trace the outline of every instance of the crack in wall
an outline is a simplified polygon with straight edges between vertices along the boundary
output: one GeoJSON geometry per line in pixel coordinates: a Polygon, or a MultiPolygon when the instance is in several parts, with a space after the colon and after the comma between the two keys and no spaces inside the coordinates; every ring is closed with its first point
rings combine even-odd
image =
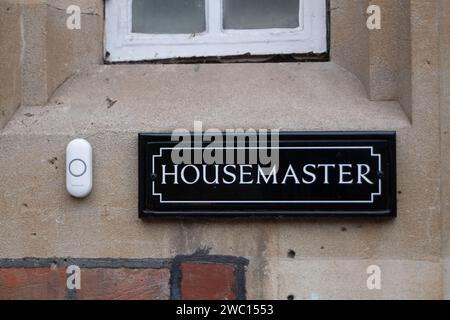
{"type": "MultiPolygon", "coordinates": [[[[59,7],[46,3],[45,5],[49,8],[54,9],[60,11],[62,11],[67,14],[67,8],[63,8],[59,7]]],[[[100,14],[94,11],[80,11],[81,15],[88,15],[101,17],[100,14]]]]}

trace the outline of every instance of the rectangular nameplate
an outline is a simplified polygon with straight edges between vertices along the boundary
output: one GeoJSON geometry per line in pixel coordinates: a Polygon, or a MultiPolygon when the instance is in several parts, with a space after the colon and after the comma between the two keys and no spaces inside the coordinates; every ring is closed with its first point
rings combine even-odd
{"type": "Polygon", "coordinates": [[[164,216],[387,216],[396,217],[396,132],[321,132],[315,133],[281,132],[276,144],[267,137],[265,143],[250,143],[230,145],[226,143],[228,135],[222,134],[224,144],[210,144],[214,139],[204,139],[205,135],[185,135],[185,144],[180,146],[179,141],[171,141],[171,134],[151,133],[139,134],[139,217],[164,216]],[[212,162],[211,156],[220,159],[222,154],[223,161],[212,162]],[[180,161],[181,157],[190,161],[180,161]]]}

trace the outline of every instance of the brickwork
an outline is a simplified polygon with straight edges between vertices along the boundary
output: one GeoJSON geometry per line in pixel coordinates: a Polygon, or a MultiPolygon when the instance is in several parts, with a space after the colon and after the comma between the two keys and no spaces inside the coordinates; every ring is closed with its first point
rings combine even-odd
{"type": "Polygon", "coordinates": [[[111,299],[128,300],[166,300],[171,298],[187,300],[196,299],[222,300],[245,299],[245,283],[243,275],[246,260],[241,258],[214,256],[184,256],[166,260],[148,259],[0,259],[0,300],[19,299],[29,299],[34,300],[49,299],[53,300],[72,299],[107,300],[111,299]],[[72,273],[67,274],[67,268],[74,265],[80,267],[80,289],[68,288],[67,283],[68,278],[72,273]]]}

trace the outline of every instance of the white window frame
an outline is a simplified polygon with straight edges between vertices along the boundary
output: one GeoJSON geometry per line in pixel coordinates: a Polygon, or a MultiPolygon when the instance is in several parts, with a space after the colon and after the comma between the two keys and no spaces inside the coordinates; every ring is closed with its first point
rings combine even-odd
{"type": "Polygon", "coordinates": [[[256,55],[314,53],[319,54],[327,51],[327,13],[326,0],[300,0],[299,21],[299,28],[291,28],[252,29],[242,30],[224,30],[222,26],[222,0],[205,0],[206,28],[205,32],[194,34],[150,34],[132,33],[132,0],[106,0],[105,35],[105,56],[107,61],[114,62],[152,60],[187,57],[230,56],[247,54],[256,55]]]}

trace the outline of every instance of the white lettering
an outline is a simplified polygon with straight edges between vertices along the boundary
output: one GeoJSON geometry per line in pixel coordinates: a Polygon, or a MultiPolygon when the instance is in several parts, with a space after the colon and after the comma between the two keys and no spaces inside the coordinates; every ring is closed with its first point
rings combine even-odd
{"type": "Polygon", "coordinates": [[[351,184],[353,183],[353,179],[345,181],[344,182],[344,177],[346,176],[350,176],[352,175],[351,171],[344,171],[345,168],[352,168],[352,165],[350,164],[339,164],[340,171],[339,174],[339,184],[351,184]]]}
{"type": "Polygon", "coordinates": [[[181,178],[183,182],[190,185],[194,184],[199,180],[200,176],[200,171],[196,166],[192,165],[188,165],[184,167],[183,168],[181,171],[181,178]],[[194,180],[192,181],[187,181],[185,175],[185,170],[188,168],[193,168],[195,172],[196,175],[194,180]]]}
{"type": "Polygon", "coordinates": [[[246,176],[251,176],[251,172],[245,171],[245,169],[252,169],[252,165],[240,165],[240,184],[249,184],[253,183],[253,179],[248,181],[245,181],[244,178],[246,176]]]}
{"type": "Polygon", "coordinates": [[[294,178],[296,184],[298,184],[300,183],[298,179],[292,166],[293,165],[289,165],[288,170],[287,170],[283,180],[282,183],[282,184],[286,184],[286,180],[289,178],[294,178]]]}
{"type": "Polygon", "coordinates": [[[308,164],[303,167],[303,173],[308,176],[311,177],[311,180],[305,180],[305,178],[302,178],[302,182],[306,184],[313,184],[316,180],[317,179],[315,174],[309,171],[308,172],[308,168],[316,168],[316,166],[312,164],[308,164]]]}
{"type": "Polygon", "coordinates": [[[366,23],[368,29],[371,30],[380,30],[381,28],[381,9],[379,5],[371,5],[367,8],[366,12],[369,16],[366,23]]]}
{"type": "Polygon", "coordinates": [[[66,24],[67,28],[70,30],[80,30],[81,28],[81,8],[77,5],[71,5],[67,7],[66,12],[66,13],[70,15],[67,19],[66,24]]]}
{"type": "Polygon", "coordinates": [[[210,165],[213,164],[223,164],[223,137],[221,131],[218,129],[210,129],[205,132],[204,140],[208,142],[212,141],[204,150],[203,157],[205,163],[210,165]]]}
{"type": "Polygon", "coordinates": [[[210,185],[215,184],[219,184],[219,176],[218,178],[219,172],[219,165],[215,165],[214,168],[215,169],[214,180],[212,181],[208,181],[207,176],[207,165],[203,165],[203,179],[205,183],[210,185]]]}
{"type": "Polygon", "coordinates": [[[358,184],[362,184],[362,179],[364,179],[367,183],[372,184],[374,183],[370,180],[365,176],[370,173],[370,168],[368,165],[364,164],[359,164],[357,165],[358,169],[358,184]],[[364,174],[363,172],[363,168],[365,169],[364,174]]]}
{"type": "Polygon", "coordinates": [[[171,141],[180,141],[173,149],[171,153],[171,159],[174,164],[191,164],[191,136],[189,131],[182,129],[180,129],[173,132],[171,137],[171,141]]]}
{"type": "Polygon", "coordinates": [[[324,168],[324,180],[323,184],[329,184],[329,168],[335,168],[335,165],[333,164],[320,164],[316,166],[318,167],[316,168],[324,168]]]}
{"type": "Polygon", "coordinates": [[[73,289],[80,290],[81,288],[81,271],[80,267],[75,265],[70,265],[72,266],[67,267],[66,272],[69,275],[66,282],[66,285],[69,290],[75,290],[73,289]]]}
{"type": "Polygon", "coordinates": [[[194,164],[202,164],[203,160],[203,153],[202,149],[203,141],[202,143],[203,137],[203,129],[202,122],[198,121],[194,121],[194,164]]]}
{"type": "Polygon", "coordinates": [[[236,166],[234,165],[226,165],[224,168],[224,174],[225,174],[233,179],[231,181],[227,181],[224,177],[223,179],[223,183],[228,184],[233,184],[236,180],[237,178],[235,173],[229,171],[228,169],[229,167],[235,169],[236,169],[236,166]]]}
{"type": "Polygon", "coordinates": [[[368,267],[366,271],[369,276],[367,279],[366,284],[368,289],[371,290],[381,290],[381,268],[376,265],[372,265],[368,267]]]}
{"type": "Polygon", "coordinates": [[[178,165],[174,165],[174,168],[175,172],[171,173],[166,172],[166,165],[162,165],[162,184],[167,184],[166,181],[166,176],[174,176],[174,184],[178,184],[178,165]]]}
{"type": "Polygon", "coordinates": [[[269,175],[266,176],[264,172],[264,169],[258,166],[258,171],[257,184],[260,184],[260,178],[262,177],[265,183],[268,184],[270,179],[273,178],[273,183],[271,184],[277,184],[277,177],[276,172],[277,174],[277,168],[276,166],[272,167],[272,169],[269,174],[269,175]]]}

